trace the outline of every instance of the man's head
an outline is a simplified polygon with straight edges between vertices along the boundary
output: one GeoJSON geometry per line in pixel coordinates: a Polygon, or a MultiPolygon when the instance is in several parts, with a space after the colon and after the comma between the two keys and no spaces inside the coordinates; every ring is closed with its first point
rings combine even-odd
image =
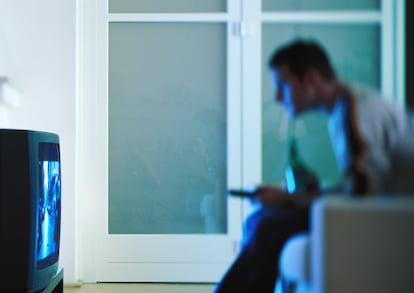
{"type": "Polygon", "coordinates": [[[323,86],[336,80],[336,75],[324,50],[316,43],[312,41],[308,41],[298,40],[278,49],[271,58],[269,63],[276,92],[276,100],[284,106],[291,116],[295,116],[307,110],[316,108],[321,106],[321,97],[323,86]]]}

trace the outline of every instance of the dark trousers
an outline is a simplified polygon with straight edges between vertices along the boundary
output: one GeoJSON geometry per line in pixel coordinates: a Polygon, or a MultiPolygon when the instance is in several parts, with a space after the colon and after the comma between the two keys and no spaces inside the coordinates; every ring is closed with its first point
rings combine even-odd
{"type": "Polygon", "coordinates": [[[308,231],[309,225],[309,210],[304,208],[275,206],[264,208],[259,210],[248,218],[245,225],[245,242],[241,252],[216,288],[214,292],[219,293],[245,293],[249,292],[260,293],[274,292],[274,288],[278,273],[279,255],[287,239],[294,234],[303,231],[308,231]]]}

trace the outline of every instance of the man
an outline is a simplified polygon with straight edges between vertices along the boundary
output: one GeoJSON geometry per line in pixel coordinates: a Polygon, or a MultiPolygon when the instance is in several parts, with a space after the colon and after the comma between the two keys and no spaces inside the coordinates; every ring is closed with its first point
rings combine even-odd
{"type": "MultiPolygon", "coordinates": [[[[414,121],[406,113],[386,100],[376,91],[365,88],[348,86],[337,77],[324,50],[315,42],[298,40],[283,47],[275,52],[270,61],[270,70],[274,81],[276,101],[282,104],[292,118],[310,110],[324,111],[328,116],[329,130],[336,159],[343,176],[343,184],[336,189],[343,194],[354,194],[363,195],[385,193],[414,193],[414,181],[412,177],[414,170],[414,121]]],[[[256,190],[257,198],[263,207],[246,221],[246,241],[241,253],[216,288],[216,292],[273,292],[275,281],[278,275],[279,254],[286,240],[295,233],[308,230],[309,205],[318,194],[313,193],[289,195],[285,190],[270,186],[261,186],[256,190]]]]}

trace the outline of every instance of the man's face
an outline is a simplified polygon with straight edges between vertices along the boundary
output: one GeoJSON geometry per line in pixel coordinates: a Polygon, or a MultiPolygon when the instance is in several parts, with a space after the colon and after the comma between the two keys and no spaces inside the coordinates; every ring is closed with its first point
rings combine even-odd
{"type": "Polygon", "coordinates": [[[310,108],[309,101],[307,94],[307,88],[305,83],[300,81],[296,76],[292,74],[288,66],[287,65],[283,65],[271,70],[272,78],[275,91],[275,97],[276,101],[282,105],[291,117],[294,117],[310,108]]]}

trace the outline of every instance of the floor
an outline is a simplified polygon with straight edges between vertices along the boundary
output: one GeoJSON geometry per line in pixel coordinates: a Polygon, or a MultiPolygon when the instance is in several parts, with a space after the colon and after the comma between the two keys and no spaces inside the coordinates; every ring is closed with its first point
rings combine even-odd
{"type": "Polygon", "coordinates": [[[170,293],[212,293],[215,284],[179,284],[171,283],[173,284],[145,283],[127,283],[129,284],[121,283],[98,283],[96,284],[83,284],[79,286],[74,286],[68,285],[64,287],[64,293],[93,293],[97,292],[104,293],[170,293]]]}

